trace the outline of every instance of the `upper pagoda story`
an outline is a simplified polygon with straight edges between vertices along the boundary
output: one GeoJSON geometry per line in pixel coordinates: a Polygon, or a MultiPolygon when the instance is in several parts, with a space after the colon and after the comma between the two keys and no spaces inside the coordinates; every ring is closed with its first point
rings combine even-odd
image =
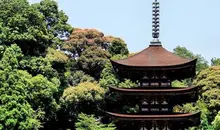
{"type": "Polygon", "coordinates": [[[196,74],[196,63],[197,59],[188,59],[180,57],[170,52],[164,48],[159,44],[153,44],[152,41],[149,47],[138,53],[125,59],[123,59],[115,61],[111,60],[114,69],[119,76],[122,77],[131,79],[135,81],[136,80],[144,79],[145,77],[148,79],[152,78],[153,76],[157,76],[157,78],[162,79],[168,79],[172,81],[175,80],[180,80],[194,77],[196,74]]]}
{"type": "Polygon", "coordinates": [[[152,19],[152,36],[153,40],[150,43],[149,47],[146,48],[140,52],[136,54],[125,59],[123,59],[115,61],[111,61],[114,68],[119,74],[120,76],[124,77],[131,78],[138,75],[144,77],[142,76],[156,75],[171,76],[173,75],[175,77],[168,77],[172,80],[178,79],[179,80],[192,77],[195,76],[196,59],[187,59],[176,55],[169,51],[164,48],[163,47],[159,39],[160,26],[159,15],[160,10],[159,9],[159,2],[156,0],[153,2],[152,19]],[[180,72],[182,75],[181,77],[179,74],[180,72]],[[142,73],[148,73],[147,75],[142,73]]]}

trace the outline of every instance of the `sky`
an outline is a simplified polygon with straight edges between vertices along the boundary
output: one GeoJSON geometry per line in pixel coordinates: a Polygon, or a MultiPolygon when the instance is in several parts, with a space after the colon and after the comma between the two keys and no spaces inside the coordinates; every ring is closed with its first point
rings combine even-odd
{"type": "MultiPolygon", "coordinates": [[[[110,35],[122,38],[126,42],[130,52],[138,52],[149,46],[150,42],[152,39],[152,2],[155,0],[57,0],[60,10],[63,10],[69,18],[69,24],[77,28],[95,28],[102,32],[106,35],[110,35]]],[[[167,50],[172,51],[177,46],[183,46],[190,50],[196,54],[200,54],[209,61],[214,57],[220,57],[220,0],[158,0],[160,3],[160,40],[162,44],[167,50]]],[[[41,1],[39,0],[30,0],[31,3],[41,1]]]]}

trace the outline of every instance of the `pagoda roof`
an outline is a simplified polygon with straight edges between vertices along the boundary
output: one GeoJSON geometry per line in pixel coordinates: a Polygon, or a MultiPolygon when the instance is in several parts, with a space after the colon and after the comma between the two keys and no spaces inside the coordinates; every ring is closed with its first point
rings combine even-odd
{"type": "Polygon", "coordinates": [[[164,120],[168,121],[179,120],[185,120],[190,119],[192,120],[190,121],[195,121],[195,123],[197,118],[199,122],[199,120],[201,112],[196,113],[192,114],[193,113],[179,114],[173,114],[157,115],[146,115],[130,114],[121,114],[109,112],[105,112],[109,115],[113,117],[115,117],[121,120],[130,120],[134,121],[135,120],[144,121],[148,121],[148,120],[150,121],[155,120],[153,121],[157,120],[159,121],[164,120]],[[192,117],[194,119],[191,119],[192,117]]]}
{"type": "Polygon", "coordinates": [[[150,45],[149,47],[136,54],[125,59],[123,59],[115,61],[110,61],[114,64],[117,64],[125,66],[136,67],[166,67],[179,66],[184,65],[191,62],[196,61],[196,59],[188,59],[180,57],[170,52],[164,48],[163,49],[162,45],[150,45]]]}

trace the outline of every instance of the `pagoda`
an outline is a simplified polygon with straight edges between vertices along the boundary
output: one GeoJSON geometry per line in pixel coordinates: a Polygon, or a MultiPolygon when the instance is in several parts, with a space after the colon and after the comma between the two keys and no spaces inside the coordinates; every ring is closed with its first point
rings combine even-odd
{"type": "Polygon", "coordinates": [[[138,87],[132,88],[127,88],[109,87],[110,92],[118,96],[116,100],[117,100],[114,106],[112,106],[112,110],[106,112],[111,119],[115,119],[118,130],[182,130],[186,129],[190,127],[199,125],[200,121],[200,113],[177,113],[173,112],[173,107],[176,105],[180,105],[184,103],[192,102],[196,102],[198,99],[198,88],[193,86],[183,87],[172,87],[172,81],[177,80],[181,80],[195,77],[196,59],[186,59],[178,56],[170,52],[163,47],[159,39],[159,2],[156,0],[153,3],[153,30],[152,35],[153,39],[150,43],[149,47],[136,54],[125,59],[114,61],[112,60],[111,62],[115,71],[120,78],[125,78],[129,79],[133,81],[139,81],[138,87]],[[129,105],[138,106],[138,112],[132,113],[122,113],[114,112],[114,107],[116,108],[124,105],[129,105]]]}

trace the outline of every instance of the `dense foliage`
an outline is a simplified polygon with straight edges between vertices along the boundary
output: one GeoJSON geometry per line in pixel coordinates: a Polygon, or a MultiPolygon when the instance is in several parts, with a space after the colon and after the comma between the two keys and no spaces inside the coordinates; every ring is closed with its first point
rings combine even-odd
{"type": "Polygon", "coordinates": [[[220,64],[220,58],[212,58],[211,61],[211,65],[214,66],[219,66],[220,64]]]}
{"type": "Polygon", "coordinates": [[[186,104],[179,108],[177,105],[175,109],[174,108],[175,111],[186,112],[196,112],[200,111],[202,112],[201,117],[201,124],[198,128],[194,128],[194,129],[215,130],[219,130],[219,121],[220,99],[219,94],[220,96],[220,66],[213,66],[201,71],[194,81],[194,83],[192,83],[200,88],[200,98],[197,102],[196,104],[189,104],[191,103],[186,104]]]}
{"type": "Polygon", "coordinates": [[[68,18],[63,12],[58,10],[58,6],[57,3],[51,0],[44,0],[36,4],[30,5],[27,0],[0,0],[0,39],[0,44],[11,45],[9,44],[15,43],[20,46],[24,54],[37,55],[44,55],[47,48],[48,47],[53,44],[57,44],[60,42],[59,37],[64,37],[69,34],[72,28],[67,23],[68,18]]]}
{"type": "MultiPolygon", "coordinates": [[[[178,46],[177,47],[173,49],[173,53],[181,57],[189,59],[197,59],[196,68],[196,72],[197,74],[201,71],[209,67],[208,62],[206,59],[199,54],[195,54],[191,51],[184,47],[178,46]]],[[[186,79],[182,81],[175,81],[172,83],[173,87],[181,87],[188,86],[192,84],[192,79],[186,79]]]]}
{"type": "Polygon", "coordinates": [[[54,77],[49,79],[40,74],[35,75],[31,75],[27,70],[22,70],[18,69],[22,66],[23,57],[24,57],[20,48],[17,45],[13,44],[11,46],[6,48],[0,61],[0,75],[1,73],[0,80],[1,78],[0,87],[1,104],[0,111],[1,116],[0,120],[1,124],[1,129],[36,129],[40,127],[40,121],[44,121],[48,120],[53,117],[59,106],[56,101],[53,95],[58,91],[58,87],[60,84],[58,79],[54,77]]]}
{"type": "Polygon", "coordinates": [[[210,113],[209,117],[212,121],[217,114],[220,109],[220,66],[212,66],[214,67],[209,67],[208,69],[201,71],[194,82],[196,86],[201,87],[201,92],[200,90],[201,95],[201,99],[207,104],[207,108],[209,109],[210,113]]]}
{"type": "Polygon", "coordinates": [[[79,114],[78,122],[76,124],[76,130],[115,130],[115,127],[114,126],[110,124],[111,125],[104,125],[99,122],[94,116],[95,115],[91,115],[91,116],[81,113],[82,114],[79,114]]]}
{"type": "MultiPolygon", "coordinates": [[[[114,60],[123,59],[135,54],[129,54],[126,43],[120,38],[112,36],[106,36],[101,32],[95,29],[87,29],[73,28],[67,23],[68,18],[64,13],[58,9],[58,4],[52,0],[43,0],[39,3],[31,4],[26,0],[0,0],[0,98],[0,130],[29,130],[42,128],[47,129],[52,126],[63,125],[69,128],[80,130],[115,130],[114,125],[104,124],[102,110],[103,108],[112,107],[119,107],[124,103],[110,106],[106,106],[106,101],[117,101],[118,97],[113,94],[108,92],[108,87],[111,86],[125,88],[137,87],[138,81],[134,82],[128,79],[124,79],[116,74],[111,64],[110,59],[114,60]],[[64,122],[68,124],[61,124],[64,122]]],[[[220,66],[220,62],[219,58],[212,58],[211,63],[212,67],[209,67],[208,63],[201,55],[195,54],[184,47],[179,46],[174,49],[174,53],[185,58],[197,58],[197,75],[193,83],[197,86],[201,88],[199,101],[195,104],[186,104],[182,106],[178,106],[174,109],[179,112],[193,112],[202,111],[202,116],[201,125],[197,129],[210,129],[219,130],[220,118],[220,66]]],[[[122,108],[123,112],[133,113],[139,110],[137,105],[130,104],[122,108]]],[[[192,81],[188,79],[183,81],[176,81],[172,83],[174,86],[183,87],[192,81]]]]}
{"type": "Polygon", "coordinates": [[[95,83],[86,82],[78,84],[76,87],[70,87],[66,89],[65,90],[62,97],[61,96],[61,101],[64,107],[69,112],[74,113],[76,117],[79,114],[77,113],[83,112],[92,113],[97,112],[98,108],[99,110],[99,105],[101,101],[102,101],[104,96],[105,90],[102,88],[97,84],[95,83]]]}
{"type": "Polygon", "coordinates": [[[195,54],[186,48],[185,47],[177,46],[174,50],[174,54],[175,54],[184,58],[195,59],[197,59],[197,64],[196,68],[197,72],[199,72],[204,69],[208,68],[209,64],[208,66],[208,61],[203,57],[199,54],[195,54]]]}

